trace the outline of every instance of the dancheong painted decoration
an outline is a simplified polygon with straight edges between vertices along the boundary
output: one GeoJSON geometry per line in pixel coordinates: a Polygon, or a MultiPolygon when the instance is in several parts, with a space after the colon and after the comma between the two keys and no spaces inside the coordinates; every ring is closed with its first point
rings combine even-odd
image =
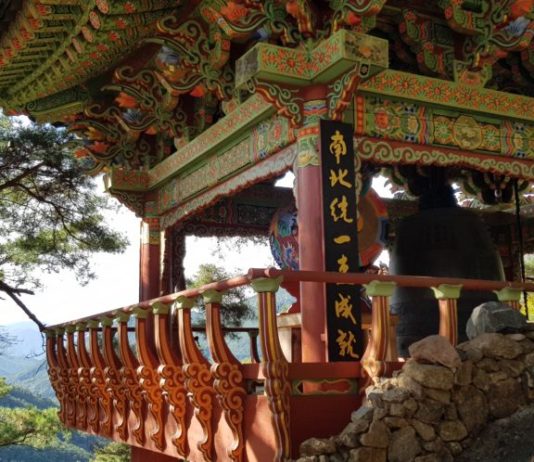
{"type": "Polygon", "coordinates": [[[60,403],[60,417],[66,426],[128,443],[135,461],[283,461],[298,458],[299,444],[307,438],[336,435],[362,402],[366,384],[399,368],[411,342],[438,333],[454,344],[464,339],[466,322],[476,304],[497,299],[519,310],[523,294],[534,289],[525,279],[523,255],[534,250],[534,0],[112,0],[5,0],[0,3],[0,106],[4,112],[66,127],[77,141],[74,153],[90,175],[103,174],[107,191],[141,218],[140,303],[48,328],[47,349],[50,379],[60,403]],[[251,236],[270,241],[278,268],[252,269],[245,275],[186,290],[183,263],[188,236],[251,236]],[[221,323],[228,290],[242,285],[257,293],[255,326],[235,328],[221,323]],[[250,353],[245,359],[231,349],[225,335],[231,331],[250,339],[250,353]],[[394,198],[379,197],[375,179],[387,180],[395,192],[394,198]],[[282,287],[294,297],[281,313],[276,295],[282,287]],[[290,171],[294,176],[293,188],[278,187],[276,181],[290,171]],[[206,310],[205,324],[197,325],[195,312],[200,303],[206,310]],[[389,266],[376,260],[384,249],[389,250],[389,266]]]}

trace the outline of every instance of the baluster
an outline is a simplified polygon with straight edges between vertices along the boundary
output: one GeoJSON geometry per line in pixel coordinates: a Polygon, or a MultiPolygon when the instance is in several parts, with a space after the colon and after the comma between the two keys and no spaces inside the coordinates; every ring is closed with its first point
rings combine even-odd
{"type": "Polygon", "coordinates": [[[75,427],[76,421],[76,399],[77,397],[71,385],[70,378],[70,370],[64,343],[64,328],[60,328],[56,330],[57,335],[56,339],[57,357],[60,368],[60,374],[66,394],[65,419],[65,425],[69,427],[75,427]]]}
{"type": "MultiPolygon", "coordinates": [[[[98,396],[99,405],[96,409],[94,419],[91,424],[101,434],[111,437],[113,433],[113,405],[111,397],[106,387],[105,374],[105,365],[99,343],[98,335],[98,331],[100,324],[98,320],[91,320],[87,323],[90,331],[90,345],[91,357],[93,366],[90,371],[91,379],[92,383],[96,389],[98,396]]],[[[109,318],[102,318],[102,325],[109,322],[109,318]]]]}
{"type": "Polygon", "coordinates": [[[123,441],[127,441],[129,433],[128,430],[128,419],[130,410],[128,390],[123,384],[120,372],[122,365],[115,351],[114,342],[113,318],[105,317],[102,321],[103,353],[102,358],[104,365],[105,388],[111,399],[112,405],[114,410],[114,414],[118,416],[116,424],[112,424],[114,429],[123,441]]]}
{"type": "Polygon", "coordinates": [[[458,342],[458,326],[457,303],[462,289],[462,285],[441,284],[437,287],[432,287],[432,289],[436,298],[439,302],[439,335],[448,339],[452,346],[456,346],[458,342]]]}
{"type": "Polygon", "coordinates": [[[258,295],[260,339],[262,355],[262,369],[265,379],[265,389],[273,419],[273,425],[276,431],[277,441],[277,451],[274,461],[282,461],[291,458],[290,423],[290,396],[291,388],[289,380],[289,366],[280,346],[277,327],[275,293],[279,288],[282,277],[274,279],[262,278],[251,281],[251,285],[258,295]]]}
{"type": "Polygon", "coordinates": [[[193,333],[191,323],[191,308],[195,305],[195,300],[184,297],[179,297],[177,301],[178,315],[179,340],[183,361],[183,370],[185,377],[185,383],[191,403],[195,410],[195,416],[203,429],[203,439],[196,444],[198,448],[206,460],[210,462],[213,460],[213,431],[212,427],[213,397],[212,378],[208,362],[202,355],[196,344],[193,333]]]}
{"type": "Polygon", "coordinates": [[[252,331],[248,331],[249,341],[249,346],[251,357],[251,362],[256,364],[261,362],[260,356],[259,356],[257,339],[258,339],[259,332],[254,330],[250,330],[252,331]]]}
{"type": "Polygon", "coordinates": [[[243,424],[246,393],[241,365],[229,349],[225,340],[221,322],[221,308],[222,294],[214,290],[208,290],[202,294],[206,307],[208,340],[211,353],[214,363],[211,367],[211,371],[214,378],[213,386],[218,400],[224,413],[225,420],[232,432],[234,443],[226,452],[232,461],[241,462],[244,456],[243,424]]]}
{"type": "Polygon", "coordinates": [[[124,385],[128,388],[131,409],[135,416],[137,424],[133,430],[134,436],[138,444],[143,446],[146,440],[145,433],[146,409],[146,402],[143,396],[143,391],[137,377],[137,370],[139,363],[132,351],[129,344],[128,333],[128,322],[130,315],[122,311],[119,311],[115,314],[119,324],[119,341],[120,353],[123,366],[120,370],[124,385]]]}
{"type": "Polygon", "coordinates": [[[137,370],[139,381],[144,391],[144,396],[148,403],[148,409],[156,423],[155,429],[150,433],[150,437],[156,446],[161,452],[166,448],[165,434],[165,418],[166,410],[162,393],[156,371],[159,366],[159,361],[155,355],[153,345],[149,343],[149,336],[147,318],[152,313],[137,306],[133,311],[136,318],[136,347],[140,365],[137,370]]]}
{"type": "Polygon", "coordinates": [[[90,409],[92,408],[91,395],[90,363],[85,346],[84,331],[86,327],[86,323],[78,323],[74,326],[77,337],[77,348],[75,348],[76,361],[78,365],[78,377],[79,403],[78,409],[81,411],[77,418],[79,428],[84,431],[89,431],[89,427],[88,422],[90,409]]]}
{"type": "Polygon", "coordinates": [[[155,317],[155,334],[156,352],[161,363],[158,369],[161,385],[166,394],[169,404],[170,411],[177,425],[177,430],[172,438],[172,442],[176,448],[179,455],[187,460],[189,453],[188,443],[187,441],[186,402],[187,392],[185,386],[185,379],[182,367],[182,361],[178,351],[173,347],[173,343],[171,339],[170,312],[170,305],[158,302],[152,305],[153,313],[155,317]]]}
{"type": "Polygon", "coordinates": [[[508,287],[502,288],[504,289],[493,291],[497,296],[498,300],[503,303],[507,304],[515,310],[520,311],[521,308],[520,301],[522,289],[518,288],[508,287]]]}
{"type": "Polygon", "coordinates": [[[69,363],[69,369],[70,385],[72,388],[72,392],[76,397],[75,401],[76,409],[76,418],[75,425],[77,429],[84,430],[87,426],[87,406],[86,402],[87,398],[87,394],[82,394],[81,389],[81,382],[82,378],[79,373],[80,371],[80,365],[78,358],[74,341],[74,334],[76,330],[76,325],[70,325],[66,327],[67,339],[67,359],[69,363]]]}
{"type": "Polygon", "coordinates": [[[372,305],[371,330],[367,347],[362,359],[362,364],[370,377],[379,377],[388,374],[388,361],[397,361],[398,357],[396,345],[396,337],[394,327],[391,323],[389,308],[389,298],[393,293],[396,286],[395,282],[379,281],[373,281],[368,284],[364,285],[367,295],[372,297],[372,305]]]}
{"type": "Polygon", "coordinates": [[[57,346],[56,333],[54,330],[47,330],[46,333],[47,340],[46,341],[46,347],[48,367],[48,372],[51,384],[56,394],[60,407],[58,415],[62,423],[66,424],[66,393],[63,382],[60,376],[60,372],[61,368],[56,355],[56,344],[57,346]]]}

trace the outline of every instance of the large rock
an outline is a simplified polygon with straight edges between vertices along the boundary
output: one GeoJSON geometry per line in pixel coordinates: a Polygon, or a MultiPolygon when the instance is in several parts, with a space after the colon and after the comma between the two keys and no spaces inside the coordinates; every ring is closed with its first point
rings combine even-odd
{"type": "Polygon", "coordinates": [[[410,427],[404,427],[392,434],[391,440],[388,452],[388,462],[409,462],[413,461],[415,457],[421,453],[422,449],[416,435],[414,428],[410,427]]]}
{"type": "Polygon", "coordinates": [[[454,391],[452,398],[456,405],[458,413],[468,432],[478,432],[486,423],[488,416],[488,408],[485,396],[482,392],[473,386],[467,386],[461,387],[454,391]]]}
{"type": "Polygon", "coordinates": [[[447,442],[460,441],[468,436],[468,433],[463,423],[459,421],[444,421],[439,426],[439,435],[443,441],[447,442]]]}
{"type": "Polygon", "coordinates": [[[449,390],[453,387],[454,381],[454,375],[451,370],[447,369],[447,368],[435,365],[421,364],[411,358],[403,367],[402,373],[407,375],[414,380],[425,387],[443,390],[449,390]]]}
{"type": "Polygon", "coordinates": [[[456,350],[445,337],[438,335],[432,335],[410,345],[409,350],[410,356],[414,359],[419,362],[435,364],[440,364],[449,368],[456,368],[460,366],[461,362],[459,354],[456,350]]]}
{"type": "Polygon", "coordinates": [[[425,441],[433,441],[436,435],[433,426],[424,423],[418,420],[414,419],[411,424],[416,431],[419,436],[425,441]]]}
{"type": "Polygon", "coordinates": [[[512,378],[510,378],[499,382],[491,384],[487,395],[488,397],[489,410],[492,417],[496,419],[509,416],[517,410],[521,405],[525,403],[525,398],[523,391],[519,382],[512,378]]]}
{"type": "Polygon", "coordinates": [[[366,447],[361,447],[363,448],[354,449],[350,451],[348,462],[386,462],[386,450],[382,449],[366,447]]]}
{"type": "Polygon", "coordinates": [[[360,419],[349,423],[338,437],[338,443],[348,448],[355,448],[359,446],[359,442],[360,434],[366,431],[369,427],[369,421],[364,419],[360,419]]]}
{"type": "Polygon", "coordinates": [[[332,454],[336,452],[336,446],[335,442],[333,438],[325,439],[311,438],[301,443],[300,448],[300,456],[313,456],[325,454],[332,454]]]}
{"type": "Polygon", "coordinates": [[[379,421],[375,421],[370,424],[369,431],[361,436],[360,441],[363,446],[378,448],[387,448],[389,440],[390,432],[387,426],[383,423],[379,421]]]}
{"type": "Polygon", "coordinates": [[[513,332],[518,332],[524,330],[526,326],[526,318],[520,313],[504,303],[492,301],[481,304],[474,309],[467,323],[466,332],[469,339],[473,339],[478,336],[484,333],[513,332]]]}
{"type": "Polygon", "coordinates": [[[495,333],[484,333],[473,339],[470,343],[471,348],[480,350],[484,355],[491,358],[506,359],[514,359],[522,353],[522,349],[518,342],[516,342],[508,338],[501,334],[495,333]]]}
{"type": "Polygon", "coordinates": [[[462,364],[456,372],[455,383],[461,386],[465,386],[470,384],[472,380],[473,367],[473,363],[470,359],[462,362],[462,364]]]}
{"type": "Polygon", "coordinates": [[[427,399],[419,401],[417,411],[413,417],[425,423],[432,424],[438,422],[442,417],[444,413],[444,405],[434,400],[427,399]]]}

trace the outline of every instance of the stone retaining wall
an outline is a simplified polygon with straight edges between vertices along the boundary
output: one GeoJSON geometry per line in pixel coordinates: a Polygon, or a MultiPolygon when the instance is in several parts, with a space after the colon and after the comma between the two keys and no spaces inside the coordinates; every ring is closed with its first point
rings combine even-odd
{"type": "Polygon", "coordinates": [[[534,331],[506,335],[494,333],[483,334],[454,348],[443,337],[431,336],[413,345],[410,350],[412,357],[393,378],[382,380],[367,389],[366,405],[353,413],[351,421],[340,435],[327,439],[309,439],[301,444],[299,462],[406,462],[410,461],[421,462],[451,461],[472,443],[473,439],[489,421],[508,416],[534,401],[534,331]]]}

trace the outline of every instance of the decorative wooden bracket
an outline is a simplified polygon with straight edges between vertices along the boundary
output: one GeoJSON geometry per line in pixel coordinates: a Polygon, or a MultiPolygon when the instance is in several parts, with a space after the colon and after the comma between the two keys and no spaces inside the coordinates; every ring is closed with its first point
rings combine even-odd
{"type": "Polygon", "coordinates": [[[103,318],[102,325],[103,348],[104,354],[102,360],[105,364],[104,373],[106,389],[112,399],[113,406],[119,415],[120,420],[113,427],[123,441],[127,441],[129,433],[128,429],[129,401],[126,388],[123,386],[120,374],[120,370],[122,366],[114,348],[114,332],[112,328],[113,319],[109,318],[103,318]]]}
{"type": "Polygon", "coordinates": [[[261,278],[252,281],[251,285],[258,295],[260,338],[262,357],[262,368],[265,379],[265,390],[272,415],[273,425],[276,430],[277,442],[277,450],[274,461],[284,461],[291,458],[290,419],[290,401],[291,387],[289,377],[289,366],[281,348],[279,341],[276,314],[276,302],[275,293],[279,288],[282,278],[274,279],[261,278]]]}
{"type": "Polygon", "coordinates": [[[160,378],[160,383],[163,389],[167,394],[170,411],[177,425],[177,429],[172,438],[172,442],[176,448],[179,455],[187,460],[189,453],[189,448],[187,438],[187,391],[185,387],[185,378],[182,368],[182,361],[178,349],[174,348],[171,341],[171,335],[169,321],[170,305],[161,303],[155,303],[152,307],[153,315],[154,313],[156,350],[160,363],[158,370],[160,378]]]}
{"type": "Polygon", "coordinates": [[[56,394],[59,404],[59,410],[58,414],[61,422],[66,423],[66,391],[60,374],[61,368],[57,358],[56,349],[57,342],[56,337],[57,335],[55,330],[46,330],[46,349],[48,365],[48,372],[51,384],[56,394]]]}
{"type": "Polygon", "coordinates": [[[257,44],[236,62],[236,88],[257,92],[277,108],[279,113],[290,119],[293,127],[300,127],[303,122],[301,89],[316,85],[327,85],[331,83],[330,115],[339,119],[342,113],[349,103],[359,81],[365,80],[388,67],[388,41],[363,34],[350,32],[342,29],[320,42],[312,49],[291,49],[264,43],[257,44]]]}
{"type": "Polygon", "coordinates": [[[145,427],[147,407],[143,394],[143,390],[138,380],[137,373],[139,362],[130,347],[128,337],[128,322],[130,314],[119,310],[116,314],[116,318],[118,322],[119,334],[119,345],[121,361],[123,365],[120,371],[123,383],[127,390],[129,400],[131,409],[136,419],[137,423],[132,432],[137,443],[142,446],[146,443],[145,427]]]}
{"type": "Polygon", "coordinates": [[[194,338],[191,322],[191,308],[195,305],[195,300],[180,296],[177,301],[180,349],[183,357],[183,369],[186,387],[189,393],[189,398],[195,410],[195,416],[200,424],[203,431],[203,439],[197,443],[197,447],[208,462],[213,462],[213,440],[214,434],[211,421],[213,412],[213,400],[214,396],[213,379],[208,363],[199,350],[194,338]]]}
{"type": "Polygon", "coordinates": [[[150,436],[156,446],[161,452],[166,448],[165,432],[165,419],[166,409],[164,405],[164,400],[159,383],[159,378],[157,374],[158,361],[154,353],[153,347],[149,342],[150,335],[148,331],[147,320],[149,312],[145,309],[137,307],[133,310],[136,320],[136,339],[137,353],[140,360],[140,365],[137,369],[140,384],[144,391],[144,395],[148,403],[148,408],[157,426],[151,431],[150,436]]]}
{"type": "Polygon", "coordinates": [[[94,417],[97,421],[90,422],[91,426],[97,426],[103,434],[111,437],[113,433],[113,402],[112,397],[106,386],[105,369],[106,366],[100,349],[98,331],[100,324],[97,320],[88,321],[88,326],[90,330],[90,348],[93,367],[90,369],[91,381],[96,390],[100,407],[104,411],[101,419],[98,411],[94,417]]]}
{"type": "Polygon", "coordinates": [[[331,22],[333,31],[337,31],[344,26],[347,26],[358,32],[366,32],[374,28],[376,24],[376,17],[386,2],[386,0],[329,0],[329,5],[334,11],[331,22]]]}
{"type": "Polygon", "coordinates": [[[208,340],[212,357],[214,362],[211,368],[211,372],[214,378],[214,387],[218,401],[223,409],[225,420],[233,434],[233,444],[227,450],[228,457],[235,462],[242,462],[244,458],[245,443],[243,433],[244,405],[246,394],[243,375],[240,364],[228,347],[224,338],[224,333],[222,329],[220,310],[221,308],[222,294],[213,289],[203,293],[204,300],[206,307],[208,340]]]}

